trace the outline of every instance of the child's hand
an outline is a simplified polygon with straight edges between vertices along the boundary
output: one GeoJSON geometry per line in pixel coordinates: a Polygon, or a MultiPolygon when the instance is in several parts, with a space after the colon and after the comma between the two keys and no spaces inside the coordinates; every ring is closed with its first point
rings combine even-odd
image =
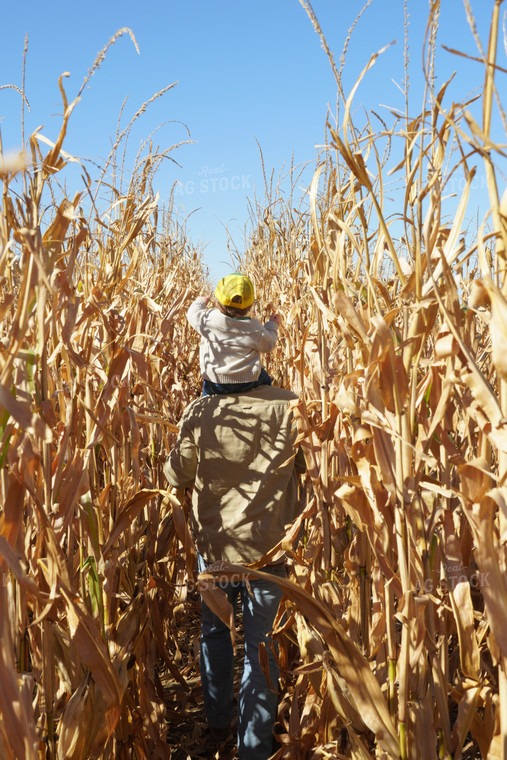
{"type": "Polygon", "coordinates": [[[275,322],[279,327],[281,323],[281,318],[278,314],[274,313],[272,313],[269,320],[275,322]]]}

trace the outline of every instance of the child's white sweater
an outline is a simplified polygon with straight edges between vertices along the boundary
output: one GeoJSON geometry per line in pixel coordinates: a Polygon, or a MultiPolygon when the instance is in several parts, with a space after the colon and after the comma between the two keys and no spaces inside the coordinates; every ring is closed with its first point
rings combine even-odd
{"type": "Polygon", "coordinates": [[[235,318],[224,315],[218,308],[206,309],[206,299],[198,297],[191,305],[187,313],[187,318],[191,326],[201,335],[200,352],[200,367],[203,378],[215,383],[241,383],[257,381],[262,368],[259,354],[270,352],[276,345],[279,324],[270,320],[264,325],[256,318],[235,318]]]}

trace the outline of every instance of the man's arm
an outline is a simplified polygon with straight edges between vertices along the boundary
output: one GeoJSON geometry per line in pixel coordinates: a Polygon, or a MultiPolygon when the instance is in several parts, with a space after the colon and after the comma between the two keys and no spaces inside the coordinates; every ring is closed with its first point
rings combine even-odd
{"type": "Polygon", "coordinates": [[[163,467],[164,474],[170,485],[178,489],[185,488],[193,484],[195,478],[197,467],[197,448],[195,444],[188,424],[184,423],[182,426],[174,447],[170,453],[163,467]]]}

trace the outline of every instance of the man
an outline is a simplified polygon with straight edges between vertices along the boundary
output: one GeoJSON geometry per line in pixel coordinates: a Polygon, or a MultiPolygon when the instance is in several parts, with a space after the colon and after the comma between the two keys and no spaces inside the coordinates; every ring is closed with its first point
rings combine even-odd
{"type": "MultiPolygon", "coordinates": [[[[164,467],[164,472],[170,484],[179,489],[192,485],[192,524],[197,547],[199,571],[204,571],[208,565],[220,560],[243,565],[256,562],[279,542],[299,511],[297,473],[305,470],[303,453],[293,447],[296,434],[289,407],[289,402],[297,397],[292,392],[266,384],[240,393],[201,397],[189,405],[183,414],[177,441],[164,467]]],[[[276,719],[278,671],[268,638],[281,597],[281,590],[275,582],[252,578],[248,585],[243,581],[220,584],[233,606],[239,596],[242,602],[245,657],[238,701],[238,753],[240,760],[265,760],[272,754],[273,726],[276,719]],[[268,655],[271,688],[259,663],[259,646],[265,642],[268,655]]],[[[218,738],[229,735],[234,712],[233,689],[233,651],[228,627],[202,602],[202,613],[200,666],[206,716],[212,733],[218,738]]],[[[260,568],[273,575],[286,576],[283,559],[260,568]]]]}

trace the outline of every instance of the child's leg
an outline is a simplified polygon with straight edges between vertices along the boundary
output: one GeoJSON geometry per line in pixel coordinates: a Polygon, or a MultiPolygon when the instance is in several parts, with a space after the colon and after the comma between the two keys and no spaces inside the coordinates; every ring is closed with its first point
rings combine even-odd
{"type": "Polygon", "coordinates": [[[272,379],[263,366],[256,384],[261,385],[272,385],[272,379]]]}
{"type": "Polygon", "coordinates": [[[202,396],[214,395],[220,392],[217,388],[216,384],[207,379],[203,379],[203,387],[202,396]]]}

